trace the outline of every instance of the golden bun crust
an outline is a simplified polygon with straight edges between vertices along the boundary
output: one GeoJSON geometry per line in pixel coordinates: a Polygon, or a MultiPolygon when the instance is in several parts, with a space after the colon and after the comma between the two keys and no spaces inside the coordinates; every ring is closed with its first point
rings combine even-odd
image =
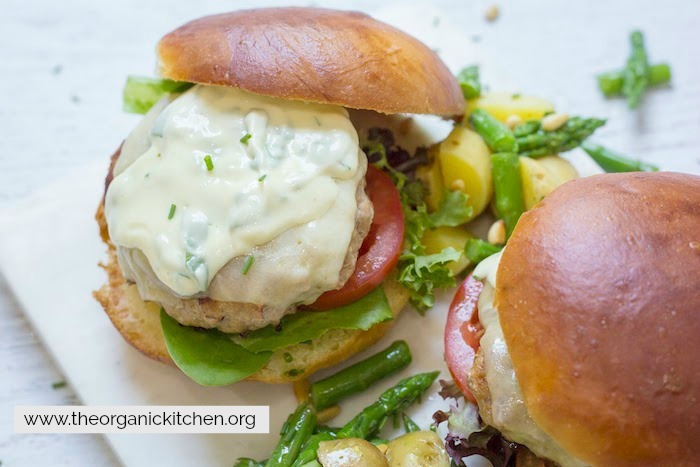
{"type": "Polygon", "coordinates": [[[187,23],[163,37],[157,47],[160,75],[173,80],[234,87],[260,94],[280,98],[334,104],[350,108],[371,110],[386,114],[401,113],[433,114],[448,116],[461,115],[464,110],[464,99],[455,78],[435,53],[413,37],[361,13],[313,8],[291,7],[245,10],[205,17],[187,23]]]}
{"type": "Polygon", "coordinates": [[[700,229],[700,176],[674,173],[631,173],[601,175],[567,182],[521,218],[503,254],[497,275],[495,300],[512,362],[526,402],[534,421],[574,456],[596,466],[688,466],[698,464],[696,443],[700,438],[700,229]]]}
{"type": "MultiPolygon", "coordinates": [[[[102,265],[108,276],[108,282],[93,294],[100,303],[114,325],[128,343],[150,358],[172,365],[174,364],[167,350],[160,323],[160,304],[143,301],[138,293],[137,286],[126,282],[117,261],[115,249],[109,240],[103,207],[101,203],[96,215],[102,237],[108,247],[108,262],[102,265]]],[[[319,370],[336,364],[363,350],[379,340],[388,330],[394,321],[377,325],[366,331],[340,330],[332,330],[309,344],[294,345],[275,352],[268,364],[247,379],[269,383],[286,383],[305,378],[319,370]],[[288,372],[294,369],[304,369],[303,373],[291,377],[288,372]],[[285,352],[292,355],[292,363],[287,362],[284,356],[285,352]]],[[[408,292],[392,278],[382,283],[395,319],[407,303],[408,292]]]]}

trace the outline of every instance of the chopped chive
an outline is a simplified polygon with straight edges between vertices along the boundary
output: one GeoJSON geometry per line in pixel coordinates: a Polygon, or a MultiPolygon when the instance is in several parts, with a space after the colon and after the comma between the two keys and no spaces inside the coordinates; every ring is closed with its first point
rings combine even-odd
{"type": "Polygon", "coordinates": [[[303,371],[305,370],[297,369],[292,369],[288,371],[285,374],[290,377],[295,377],[305,372],[303,371]]]}
{"type": "Polygon", "coordinates": [[[204,161],[206,165],[208,171],[212,171],[214,167],[211,156],[210,155],[206,155],[204,158],[204,161]]]}
{"type": "Polygon", "coordinates": [[[253,263],[255,258],[251,255],[252,256],[248,256],[243,266],[242,271],[242,275],[246,275],[250,269],[253,263]]]}
{"type": "Polygon", "coordinates": [[[240,140],[240,142],[244,144],[248,144],[248,140],[253,136],[249,133],[246,133],[240,140]]]}
{"type": "Polygon", "coordinates": [[[293,357],[292,356],[289,352],[285,352],[283,356],[285,362],[289,363],[293,361],[293,357]]]}
{"type": "Polygon", "coordinates": [[[170,210],[168,216],[168,220],[171,220],[174,216],[176,210],[176,206],[175,204],[171,204],[170,210]]]}
{"type": "Polygon", "coordinates": [[[257,179],[259,180],[257,181],[261,182],[265,180],[267,176],[267,174],[265,174],[263,175],[257,179]]]}
{"type": "Polygon", "coordinates": [[[64,381],[59,381],[52,383],[52,389],[58,389],[63,388],[67,386],[67,383],[64,381]]]}

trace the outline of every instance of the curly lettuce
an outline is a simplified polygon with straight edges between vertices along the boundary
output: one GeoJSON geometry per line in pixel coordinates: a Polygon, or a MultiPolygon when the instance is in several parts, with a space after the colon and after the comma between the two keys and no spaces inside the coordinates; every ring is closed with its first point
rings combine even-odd
{"type": "Polygon", "coordinates": [[[174,80],[147,77],[129,76],[125,85],[123,93],[123,110],[130,113],[144,114],[148,112],[152,106],[165,96],[172,93],[181,93],[193,86],[193,83],[173,81],[174,80]]]}
{"type": "MultiPolygon", "coordinates": [[[[410,291],[410,303],[422,314],[434,305],[436,289],[453,287],[456,283],[454,276],[447,266],[451,262],[459,259],[462,252],[449,247],[436,254],[428,254],[422,240],[425,231],[443,226],[456,226],[464,223],[471,217],[472,209],[467,204],[468,196],[460,191],[446,190],[441,203],[435,212],[429,213],[424,200],[424,187],[420,182],[410,179],[400,168],[414,169],[416,164],[405,156],[406,151],[393,147],[393,137],[388,130],[378,130],[374,129],[369,131],[368,140],[362,144],[370,162],[390,175],[399,192],[405,220],[405,247],[400,257],[398,267],[400,283],[410,291]],[[392,158],[399,161],[395,164],[391,163],[392,158]]],[[[423,157],[417,154],[414,159],[423,157]]]]}
{"type": "MultiPolygon", "coordinates": [[[[445,448],[452,460],[453,465],[459,467],[466,467],[464,459],[476,455],[486,457],[494,467],[515,467],[518,451],[525,448],[518,444],[505,439],[499,431],[492,427],[484,424],[479,416],[478,409],[473,403],[464,400],[460,394],[455,394],[450,391],[449,397],[456,397],[456,405],[452,405],[449,412],[438,411],[432,416],[436,426],[447,420],[448,432],[445,439],[445,448]]],[[[449,383],[445,384],[441,383],[444,390],[449,383]]]]}

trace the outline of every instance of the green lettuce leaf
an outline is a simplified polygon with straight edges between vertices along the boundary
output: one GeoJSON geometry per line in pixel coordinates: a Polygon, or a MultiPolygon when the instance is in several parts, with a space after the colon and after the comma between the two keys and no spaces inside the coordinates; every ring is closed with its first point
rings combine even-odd
{"type": "Polygon", "coordinates": [[[467,242],[465,248],[465,254],[471,264],[476,265],[485,259],[501,250],[504,246],[493,245],[483,240],[471,238],[467,242]]]}
{"type": "Polygon", "coordinates": [[[400,270],[399,281],[410,290],[413,305],[421,314],[434,305],[435,298],[434,289],[454,286],[456,282],[452,273],[445,265],[457,260],[461,257],[461,252],[451,247],[447,247],[439,253],[428,255],[418,255],[409,251],[404,253],[400,258],[400,270]]]}
{"type": "Polygon", "coordinates": [[[130,76],[127,79],[123,94],[123,107],[124,111],[132,113],[143,114],[147,113],[150,108],[166,95],[172,93],[182,93],[194,85],[192,83],[184,82],[179,82],[167,79],[162,79],[146,77],[140,77],[130,76]]]}
{"type": "Polygon", "coordinates": [[[233,342],[230,335],[216,330],[207,330],[181,325],[161,308],[161,324],[168,352],[177,366],[194,381],[204,386],[223,386],[239,381],[255,373],[263,367],[271,358],[272,352],[254,353],[233,342]]]}
{"type": "Polygon", "coordinates": [[[438,209],[432,213],[428,213],[424,200],[420,198],[418,190],[408,189],[412,185],[420,182],[410,181],[405,174],[394,169],[390,164],[387,157],[387,149],[380,140],[370,139],[363,142],[364,150],[375,166],[387,172],[392,179],[399,192],[405,219],[405,232],[406,246],[400,258],[398,266],[400,283],[410,291],[410,303],[422,314],[435,303],[434,288],[449,288],[456,284],[453,274],[447,267],[448,263],[459,259],[462,253],[452,248],[447,248],[435,255],[426,255],[426,249],[422,242],[422,238],[426,230],[444,226],[458,226],[468,221],[472,214],[472,208],[467,205],[468,195],[458,190],[446,190],[438,209]]]}
{"type": "Polygon", "coordinates": [[[440,253],[427,255],[425,246],[421,242],[426,230],[444,226],[455,226],[463,224],[471,217],[472,208],[467,205],[468,196],[460,191],[448,191],[444,195],[440,205],[434,213],[428,213],[424,202],[412,209],[404,206],[405,224],[405,233],[407,245],[399,260],[399,282],[409,290],[411,304],[422,314],[433,305],[435,300],[434,289],[439,288],[448,288],[456,285],[453,273],[447,266],[450,262],[458,260],[463,253],[450,247],[443,249],[440,253]]]}
{"type": "Polygon", "coordinates": [[[277,331],[278,327],[271,325],[250,333],[245,337],[236,337],[235,342],[246,349],[253,352],[274,351],[319,337],[332,329],[366,330],[379,323],[393,319],[393,315],[387,299],[382,288],[378,286],[376,289],[357,301],[345,306],[323,312],[311,311],[302,311],[286,316],[280,323],[281,331],[277,331]]]}
{"type": "Polygon", "coordinates": [[[438,208],[435,212],[430,214],[431,228],[446,226],[454,227],[463,224],[469,220],[472,214],[472,208],[467,205],[468,197],[464,192],[456,190],[446,190],[438,208]]]}

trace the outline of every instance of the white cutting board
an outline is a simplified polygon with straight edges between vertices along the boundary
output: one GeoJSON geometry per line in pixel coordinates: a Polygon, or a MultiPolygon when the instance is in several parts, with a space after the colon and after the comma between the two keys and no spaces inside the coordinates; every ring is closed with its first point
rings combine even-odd
{"type": "MultiPolygon", "coordinates": [[[[105,274],[96,264],[105,257],[93,215],[102,193],[108,158],[106,153],[101,161],[51,185],[0,216],[0,268],[36,330],[85,405],[271,405],[271,435],[106,435],[122,463],[128,466],[168,465],[172,467],[198,465],[208,466],[229,465],[239,456],[266,457],[278,439],[277,432],[283,421],[296,405],[290,385],[274,386],[243,382],[227,388],[202,388],[175,369],[147,359],[124,342],[90,293],[105,281],[105,274]]],[[[434,309],[423,318],[411,310],[404,311],[397,324],[383,341],[355,359],[374,353],[396,339],[406,339],[415,358],[409,368],[342,404],[343,412],[332,424],[341,424],[374,399],[384,389],[409,374],[438,369],[443,371],[441,377],[450,379],[443,361],[442,337],[445,315],[451,292],[440,296],[434,309]]],[[[375,16],[411,33],[437,50],[454,71],[467,64],[480,63],[486,81],[494,88],[503,89],[504,77],[485,62],[466,34],[450,22],[446,16],[428,6],[383,8],[375,16]],[[440,27],[435,29],[433,21],[440,17],[440,27]]],[[[436,395],[437,383],[421,403],[408,412],[423,427],[428,427],[432,412],[447,405],[436,395]]],[[[445,136],[446,126],[429,122],[425,127],[430,139],[437,140],[445,136]]],[[[579,158],[582,175],[597,170],[585,158],[579,158]]]]}

